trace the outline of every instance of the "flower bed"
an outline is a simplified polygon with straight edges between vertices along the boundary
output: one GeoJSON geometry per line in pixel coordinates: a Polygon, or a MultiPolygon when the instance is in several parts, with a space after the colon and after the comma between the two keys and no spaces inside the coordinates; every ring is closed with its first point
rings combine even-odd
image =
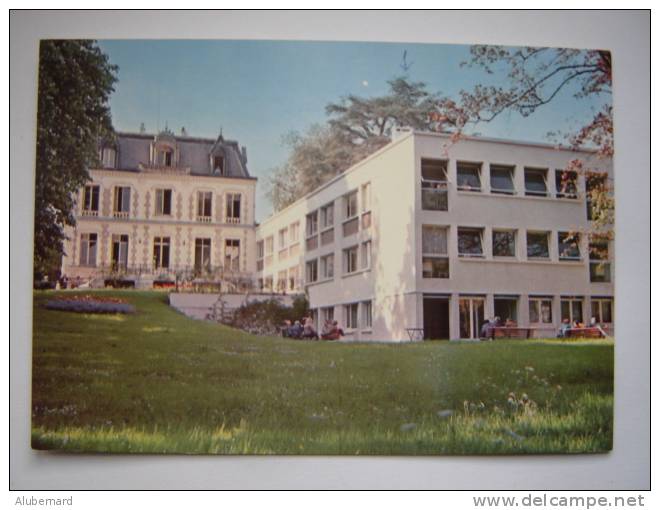
{"type": "Polygon", "coordinates": [[[123,314],[135,312],[135,307],[118,298],[103,296],[79,295],[73,296],[61,296],[46,302],[45,307],[51,310],[65,311],[81,313],[105,313],[112,314],[121,313],[123,314]]]}

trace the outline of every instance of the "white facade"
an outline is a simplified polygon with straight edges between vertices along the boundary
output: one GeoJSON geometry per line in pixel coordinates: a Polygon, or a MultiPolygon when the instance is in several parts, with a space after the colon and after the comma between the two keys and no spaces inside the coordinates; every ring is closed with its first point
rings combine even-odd
{"type": "Polygon", "coordinates": [[[572,151],[549,146],[470,138],[454,142],[445,135],[408,132],[338,177],[263,222],[257,229],[257,277],[268,290],[306,291],[319,323],[331,315],[340,322],[350,340],[408,340],[410,328],[424,329],[427,338],[477,338],[482,320],[496,315],[516,321],[519,326],[532,327],[537,336],[554,336],[563,317],[587,321],[594,315],[600,323],[613,323],[613,246],[609,246],[604,260],[590,262],[589,233],[584,174],[571,175],[567,185],[565,168],[571,160],[580,159],[591,172],[611,175],[611,161],[599,160],[593,153],[572,151]],[[298,237],[292,241],[290,233],[298,223],[298,237]],[[333,207],[332,222],[329,218],[328,205],[333,207]]]}

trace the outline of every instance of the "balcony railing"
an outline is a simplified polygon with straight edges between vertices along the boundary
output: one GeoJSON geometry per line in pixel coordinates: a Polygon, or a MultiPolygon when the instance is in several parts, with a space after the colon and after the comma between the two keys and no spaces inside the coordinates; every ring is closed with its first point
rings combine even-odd
{"type": "Polygon", "coordinates": [[[226,219],[226,223],[235,224],[240,224],[241,222],[241,218],[239,217],[227,217],[226,219]]]}
{"type": "Polygon", "coordinates": [[[423,179],[421,184],[422,186],[422,209],[427,210],[431,210],[448,211],[448,181],[440,181],[423,179]]]}
{"type": "Polygon", "coordinates": [[[113,217],[117,219],[128,219],[129,217],[129,212],[127,211],[113,211],[113,217]]]}
{"type": "Polygon", "coordinates": [[[93,210],[83,209],[81,212],[81,216],[97,217],[100,215],[99,214],[98,210],[93,210]]]}
{"type": "Polygon", "coordinates": [[[197,216],[197,222],[206,223],[211,223],[212,221],[212,216],[197,216]]]}

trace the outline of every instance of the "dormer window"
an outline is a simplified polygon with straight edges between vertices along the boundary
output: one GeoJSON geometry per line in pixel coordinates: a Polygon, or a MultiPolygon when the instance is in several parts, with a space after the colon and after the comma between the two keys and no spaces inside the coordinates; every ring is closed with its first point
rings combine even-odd
{"type": "Polygon", "coordinates": [[[224,157],[221,155],[215,155],[217,156],[213,156],[213,173],[215,174],[224,175],[224,157]]]}
{"type": "Polygon", "coordinates": [[[104,147],[100,149],[99,160],[100,158],[102,168],[116,168],[116,159],[117,153],[115,147],[104,147]]]}
{"type": "Polygon", "coordinates": [[[161,166],[166,167],[173,167],[173,151],[170,149],[165,149],[158,152],[158,161],[161,166]]]}

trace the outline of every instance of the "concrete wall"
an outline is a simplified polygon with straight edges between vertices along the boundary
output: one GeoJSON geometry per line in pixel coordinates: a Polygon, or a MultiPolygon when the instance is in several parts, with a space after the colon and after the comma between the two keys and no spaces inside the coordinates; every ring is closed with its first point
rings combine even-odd
{"type": "MultiPolygon", "coordinates": [[[[468,295],[484,296],[486,318],[494,315],[494,298],[499,295],[518,296],[518,324],[528,326],[528,297],[541,295],[553,297],[553,324],[537,324],[539,336],[554,334],[560,323],[560,301],[562,296],[583,296],[583,318],[590,318],[590,296],[613,296],[613,283],[591,283],[589,279],[588,242],[589,223],[586,214],[584,176],[578,175],[578,198],[557,198],[555,190],[555,170],[565,168],[572,159],[583,159],[586,168],[611,173],[611,161],[597,159],[592,153],[563,150],[553,147],[484,139],[463,139],[456,142],[444,135],[420,133],[403,133],[391,144],[338,177],[267,220],[257,230],[258,240],[273,235],[275,242],[273,262],[260,273],[261,277],[271,275],[277,281],[277,272],[295,262],[304,276],[304,262],[333,252],[335,256],[335,278],[304,285],[312,308],[335,307],[335,317],[344,323],[343,304],[372,300],[373,326],[370,331],[352,330],[347,338],[365,340],[408,340],[407,328],[424,326],[423,303],[425,293],[450,297],[450,338],[459,338],[459,299],[468,295]],[[424,278],[422,274],[422,228],[425,224],[448,227],[449,278],[424,278]],[[448,161],[448,211],[422,210],[421,171],[422,157],[448,161]],[[341,197],[367,182],[371,183],[371,227],[349,237],[341,236],[341,197]],[[335,201],[335,242],[311,251],[304,249],[305,214],[335,201]],[[370,270],[343,275],[342,249],[367,240],[372,241],[372,258],[370,270]],[[300,221],[300,253],[294,260],[278,261],[277,231],[295,221],[300,221]],[[466,258],[458,255],[458,227],[477,227],[483,230],[483,258],[466,258]],[[514,185],[517,193],[513,196],[490,193],[490,163],[514,166],[514,185]],[[549,192],[547,197],[525,197],[524,170],[525,166],[548,168],[547,184],[549,192]],[[481,192],[457,190],[457,161],[481,163],[481,192]],[[492,231],[499,228],[516,230],[516,257],[498,258],[492,254],[492,231]],[[581,259],[576,261],[559,260],[557,235],[559,231],[578,232],[581,237],[581,259]],[[548,260],[527,259],[526,231],[549,231],[549,256],[548,260]]],[[[614,261],[614,249],[610,245],[610,260],[614,261]]]]}

